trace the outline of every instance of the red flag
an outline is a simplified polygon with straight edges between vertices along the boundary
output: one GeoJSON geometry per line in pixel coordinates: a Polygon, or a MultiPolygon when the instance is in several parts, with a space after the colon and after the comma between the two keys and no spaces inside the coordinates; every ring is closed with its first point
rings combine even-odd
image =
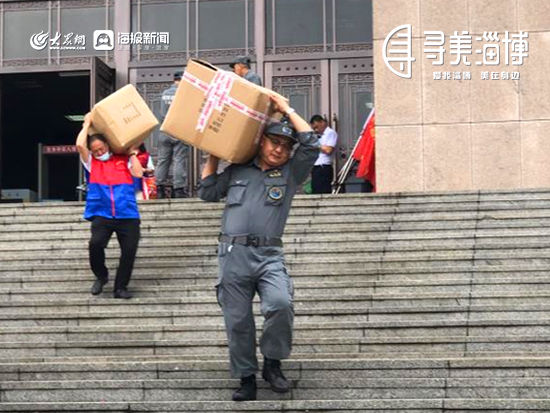
{"type": "Polygon", "coordinates": [[[372,118],[372,125],[374,125],[373,121],[374,113],[374,109],[372,109],[367,118],[360,133],[359,137],[359,141],[351,157],[357,161],[361,161],[361,156],[364,151],[364,146],[366,141],[365,136],[369,127],[372,118]]]}
{"type": "Polygon", "coordinates": [[[375,120],[374,109],[372,109],[363,128],[358,145],[352,156],[360,163],[355,177],[366,179],[372,184],[374,192],[376,187],[375,182],[375,120]]]}

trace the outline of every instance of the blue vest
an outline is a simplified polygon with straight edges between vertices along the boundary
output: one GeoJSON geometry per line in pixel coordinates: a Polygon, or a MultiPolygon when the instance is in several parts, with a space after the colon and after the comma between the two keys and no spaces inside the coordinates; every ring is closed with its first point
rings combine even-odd
{"type": "Polygon", "coordinates": [[[112,219],[139,219],[139,215],[135,193],[133,178],[128,168],[128,156],[124,155],[117,155],[113,154],[109,160],[104,162],[91,157],[91,169],[90,173],[84,218],[88,220],[92,220],[96,216],[112,219]]]}

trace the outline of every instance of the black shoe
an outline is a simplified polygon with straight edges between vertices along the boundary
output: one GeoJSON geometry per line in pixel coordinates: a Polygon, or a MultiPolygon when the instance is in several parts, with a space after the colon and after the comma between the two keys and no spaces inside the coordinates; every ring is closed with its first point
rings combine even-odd
{"type": "Polygon", "coordinates": [[[96,279],[93,284],[91,290],[91,294],[94,295],[98,295],[102,292],[103,288],[103,286],[109,281],[107,280],[96,279]]]}
{"type": "Polygon", "coordinates": [[[255,375],[251,375],[243,378],[241,378],[241,387],[233,393],[232,398],[233,401],[247,401],[256,400],[257,387],[256,384],[256,379],[255,375]]]}
{"type": "Polygon", "coordinates": [[[158,185],[157,188],[157,199],[166,199],[166,187],[163,185],[158,185]]]}
{"type": "Polygon", "coordinates": [[[134,296],[126,289],[119,289],[114,291],[114,298],[130,299],[134,296]]]}
{"type": "Polygon", "coordinates": [[[186,188],[175,188],[173,194],[173,198],[187,198],[189,197],[186,188]]]}
{"type": "Polygon", "coordinates": [[[284,376],[280,368],[281,364],[279,360],[276,360],[265,358],[263,367],[262,376],[267,382],[269,382],[273,391],[279,393],[287,393],[290,389],[289,382],[284,376]]]}

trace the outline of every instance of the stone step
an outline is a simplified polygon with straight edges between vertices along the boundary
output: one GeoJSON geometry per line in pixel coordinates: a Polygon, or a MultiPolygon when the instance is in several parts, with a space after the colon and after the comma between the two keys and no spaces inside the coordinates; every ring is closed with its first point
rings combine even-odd
{"type": "MultiPolygon", "coordinates": [[[[466,293],[490,292],[496,289],[502,291],[529,291],[543,289],[550,290],[550,277],[546,276],[536,277],[506,278],[474,278],[470,276],[462,278],[446,278],[391,281],[385,280],[360,281],[354,280],[330,281],[324,281],[320,279],[315,282],[297,281],[301,278],[294,278],[295,296],[314,296],[319,293],[324,294],[335,291],[339,294],[360,294],[431,293],[445,292],[466,293]]],[[[47,280],[41,282],[35,279],[27,285],[22,285],[17,282],[4,279],[0,280],[0,301],[19,300],[89,298],[89,290],[92,282],[89,277],[78,277],[74,276],[69,280],[62,278],[57,281],[47,280]]],[[[191,286],[185,282],[185,278],[172,280],[158,280],[154,282],[148,278],[132,277],[132,290],[140,297],[194,297],[208,294],[214,285],[213,280],[196,280],[191,286]]],[[[113,288],[109,282],[105,287],[107,291],[113,288]]],[[[333,280],[340,280],[339,276],[334,276],[333,280]]]]}
{"type": "MultiPolygon", "coordinates": [[[[346,294],[342,295],[328,294],[318,294],[314,296],[296,296],[294,302],[295,311],[299,312],[302,307],[314,309],[329,308],[333,310],[347,310],[358,307],[363,308],[385,307],[418,308],[425,306],[447,306],[496,305],[547,304],[550,297],[550,290],[540,290],[534,291],[501,291],[454,293],[447,292],[420,294],[409,294],[405,293],[395,294],[346,294]]],[[[100,296],[81,299],[76,298],[66,299],[14,300],[0,301],[0,307],[4,315],[13,314],[65,313],[75,311],[135,311],[139,309],[143,311],[179,310],[210,311],[219,309],[213,288],[207,295],[195,297],[135,297],[130,300],[123,300],[111,298],[110,291],[105,291],[100,296]]]]}
{"type": "MultiPolygon", "coordinates": [[[[365,269],[369,266],[377,266],[381,263],[403,263],[407,265],[417,265],[436,266],[446,263],[451,266],[455,263],[477,261],[495,265],[503,263],[518,264],[524,262],[546,264],[550,263],[550,247],[541,246],[539,249],[533,246],[520,249],[516,248],[501,248],[495,249],[483,248],[436,250],[423,249],[407,250],[385,250],[381,247],[372,247],[370,251],[359,242],[343,242],[341,243],[297,244],[297,247],[288,246],[285,251],[286,262],[292,267],[292,263],[318,263],[322,260],[332,262],[347,262],[360,259],[365,263],[365,269]]],[[[86,264],[88,260],[88,251],[84,248],[77,250],[67,250],[2,252],[2,262],[0,268],[4,268],[14,265],[45,263],[49,261],[55,261],[58,268],[86,264]]],[[[196,262],[201,264],[216,262],[216,249],[215,244],[203,247],[174,249],[162,248],[158,249],[148,248],[139,249],[136,258],[136,262],[145,261],[158,263],[163,262],[168,263],[176,261],[180,263],[184,262],[188,265],[196,262]]],[[[107,251],[107,262],[111,264],[118,263],[119,248],[114,248],[107,251]]]]}
{"type": "MultiPolygon", "coordinates": [[[[341,379],[309,379],[291,380],[291,391],[283,395],[274,394],[263,380],[258,380],[258,400],[356,400],[361,398],[378,399],[439,399],[446,398],[475,399],[482,395],[486,398],[498,399],[507,398],[529,399],[546,397],[550,388],[550,377],[538,377],[536,378],[485,378],[481,379],[439,378],[341,379]]],[[[3,403],[26,402],[40,402],[45,399],[60,402],[70,402],[76,400],[87,402],[102,400],[106,402],[139,401],[193,401],[230,400],[231,394],[238,385],[238,380],[220,379],[171,379],[133,380],[45,381],[21,382],[3,381],[1,391],[3,403]]]]}
{"type": "MultiPolygon", "coordinates": [[[[532,200],[545,200],[550,198],[549,189],[523,189],[521,190],[492,190],[445,192],[420,192],[363,194],[359,193],[331,195],[296,195],[293,201],[297,204],[313,204],[317,203],[336,204],[359,202],[363,203],[368,202],[382,204],[427,203],[434,203],[483,202],[498,201],[514,203],[532,200]]],[[[0,211],[10,211],[14,209],[19,209],[35,211],[48,210],[63,208],[69,209],[82,207],[84,202],[67,202],[28,203],[0,204],[0,211]]],[[[140,208],[169,208],[189,206],[191,207],[196,204],[216,205],[216,203],[208,203],[196,198],[147,201],[139,201],[140,208]]]]}
{"type": "Polygon", "coordinates": [[[550,410],[550,399],[486,399],[482,398],[460,399],[440,398],[442,399],[377,399],[337,400],[279,400],[239,403],[220,401],[184,402],[186,401],[162,402],[157,401],[151,402],[128,401],[120,402],[39,402],[17,403],[0,403],[0,411],[16,412],[20,411],[77,412],[97,413],[102,412],[120,413],[137,412],[161,412],[168,413],[209,412],[240,413],[244,411],[255,413],[271,412],[304,413],[340,412],[345,413],[357,412],[380,413],[384,412],[407,413],[411,412],[428,413],[487,411],[506,411],[515,412],[546,411],[550,410]]]}
{"type": "MultiPolygon", "coordinates": [[[[335,254],[320,253],[298,254],[286,253],[285,264],[291,275],[296,271],[312,270],[318,272],[329,268],[333,271],[341,271],[344,275],[361,267],[365,275],[374,274],[414,274],[442,272],[454,272],[469,273],[483,271],[488,267],[492,267],[492,271],[498,272],[527,267],[540,271],[547,270],[550,265],[550,252],[538,257],[535,252],[523,251],[506,253],[498,252],[476,254],[472,252],[456,253],[397,254],[385,256],[364,257],[358,252],[346,252],[335,254]]],[[[215,278],[218,272],[218,265],[216,256],[191,256],[178,251],[171,255],[169,253],[164,257],[159,257],[154,254],[138,253],[134,267],[136,272],[146,272],[151,275],[180,270],[185,274],[198,273],[215,278]]],[[[87,258],[85,255],[81,258],[57,260],[51,256],[40,259],[20,259],[4,260],[0,262],[0,277],[27,274],[37,274],[55,271],[74,274],[88,274],[92,277],[87,258]]],[[[115,252],[111,251],[106,260],[106,265],[114,275],[118,262],[118,258],[115,252]]]]}
{"type": "MultiPolygon", "coordinates": [[[[352,219],[361,222],[414,221],[427,221],[435,219],[443,221],[466,221],[470,220],[487,221],[498,219],[527,219],[532,218],[547,219],[550,215],[550,209],[547,202],[542,205],[531,207],[520,205],[509,206],[495,205],[474,208],[448,207],[428,207],[424,206],[414,207],[398,207],[383,208],[369,207],[367,203],[350,206],[328,207],[324,205],[311,206],[307,208],[293,207],[290,217],[290,222],[303,222],[307,220],[337,222],[343,220],[349,223],[352,219]]],[[[190,222],[207,222],[220,219],[222,208],[212,209],[203,209],[199,206],[189,211],[182,210],[168,211],[160,209],[156,211],[144,212],[141,215],[144,222],[157,225],[166,224],[173,220],[183,223],[190,222]]],[[[83,210],[70,214],[59,214],[55,213],[0,217],[0,225],[7,230],[15,225],[35,225],[39,227],[44,223],[44,216],[47,216],[50,224],[54,223],[63,225],[69,223],[84,225],[88,222],[82,219],[83,210]]]]}
{"type": "MultiPolygon", "coordinates": [[[[320,223],[330,226],[354,222],[354,223],[391,224],[395,226],[406,224],[416,224],[429,225],[430,222],[437,221],[440,225],[445,224],[449,226],[458,223],[466,224],[476,222],[485,226],[493,224],[495,220],[501,221],[531,224],[534,220],[546,225],[550,217],[550,209],[538,209],[530,210],[519,209],[510,211],[496,210],[492,211],[422,212],[392,212],[376,214],[369,214],[363,210],[343,211],[339,214],[330,213],[324,214],[316,214],[310,213],[301,215],[294,211],[289,217],[288,223],[293,225],[315,223],[320,223]]],[[[88,222],[79,217],[71,215],[69,216],[49,216],[46,222],[42,216],[22,217],[17,219],[7,218],[0,220],[2,231],[18,230],[67,230],[90,226],[88,222]]],[[[177,212],[172,214],[161,214],[157,217],[144,217],[144,225],[150,225],[159,228],[170,226],[176,222],[181,227],[215,224],[219,224],[221,215],[218,213],[201,216],[188,217],[177,212]]]]}
{"type": "MultiPolygon", "coordinates": [[[[459,205],[428,206],[424,205],[415,206],[385,207],[371,206],[367,204],[344,206],[311,205],[307,208],[293,207],[290,217],[296,220],[305,219],[316,220],[336,219],[345,217],[360,218],[360,211],[369,221],[362,220],[362,222],[413,221],[425,221],[430,217],[441,220],[480,220],[526,218],[548,218],[550,213],[548,201],[533,205],[490,204],[465,206],[459,205]]],[[[166,210],[160,209],[140,212],[143,222],[158,223],[173,220],[180,222],[202,222],[220,218],[222,208],[210,209],[204,209],[202,204],[193,209],[183,210],[166,210]]],[[[0,216],[0,227],[9,228],[17,224],[34,224],[38,226],[43,223],[44,214],[12,214],[8,216],[0,216]]],[[[82,210],[64,214],[53,211],[47,214],[49,223],[83,223],[82,210]]]]}
{"type": "MultiPolygon", "coordinates": [[[[525,237],[519,237],[513,234],[507,237],[489,238],[438,239],[434,235],[431,239],[419,238],[407,240],[370,240],[362,233],[355,234],[329,235],[309,235],[283,238],[285,251],[295,253],[308,253],[327,249],[347,251],[361,246],[366,254],[376,253],[441,251],[450,252],[505,250],[550,250],[550,243],[548,235],[525,237]]],[[[34,253],[41,256],[45,253],[60,255],[70,255],[76,253],[88,253],[88,239],[77,240],[54,240],[0,241],[0,254],[4,257],[24,257],[34,253]]],[[[217,237],[211,237],[198,239],[180,238],[155,238],[143,237],[139,246],[139,252],[160,253],[167,250],[181,248],[201,254],[212,253],[217,245],[217,237]]],[[[108,250],[120,251],[118,244],[115,240],[108,245],[108,250]]]]}
{"type": "MultiPolygon", "coordinates": [[[[537,229],[550,227],[550,218],[532,217],[515,218],[511,217],[501,217],[493,219],[475,220],[477,219],[443,221],[430,219],[426,220],[397,221],[383,222],[375,218],[369,218],[363,214],[353,218],[346,216],[342,218],[308,219],[290,217],[286,228],[286,232],[306,232],[312,228],[323,228],[330,232],[344,232],[350,229],[357,231],[357,226],[368,227],[369,232],[399,232],[418,231],[422,232],[459,230],[466,231],[474,231],[496,229],[537,229]]],[[[72,233],[89,234],[89,223],[83,222],[70,222],[52,224],[45,221],[41,224],[14,224],[7,226],[3,226],[0,235],[8,238],[16,233],[30,233],[34,238],[38,234],[48,233],[62,236],[72,233]]],[[[151,222],[143,222],[142,229],[145,234],[152,231],[159,235],[185,231],[196,231],[197,226],[205,226],[219,231],[220,219],[213,219],[208,222],[200,222],[191,220],[179,221],[175,227],[175,220],[151,222]]]]}
{"type": "MultiPolygon", "coordinates": [[[[403,276],[399,274],[378,274],[359,269],[339,273],[304,271],[293,271],[292,276],[296,290],[304,289],[343,288],[351,287],[388,289],[425,287],[430,288],[471,285],[473,289],[493,288],[498,283],[505,289],[521,288],[525,285],[534,284],[547,284],[550,279],[546,271],[529,271],[524,274],[515,272],[483,273],[440,273],[403,276]]],[[[0,293],[38,294],[42,293],[51,294],[84,293],[94,279],[93,275],[67,271],[61,271],[53,273],[42,273],[34,275],[0,275],[0,293]]],[[[176,269],[154,273],[135,270],[132,276],[131,285],[136,291],[151,292],[174,287],[179,291],[186,291],[190,294],[201,289],[208,290],[212,288],[217,277],[212,274],[179,273],[176,269]]]]}
{"type": "MultiPolygon", "coordinates": [[[[442,194],[434,195],[425,193],[416,195],[410,194],[393,194],[389,196],[385,194],[341,194],[337,196],[306,196],[296,195],[293,204],[295,208],[316,208],[321,204],[326,207],[355,205],[368,206],[389,206],[404,207],[410,205],[441,205],[447,208],[452,208],[458,205],[463,205],[477,207],[482,207],[486,204],[496,204],[500,206],[515,206],[524,207],[530,205],[544,205],[549,199],[548,192],[528,193],[521,191],[515,193],[483,194],[470,193],[466,194],[442,194]]],[[[65,203],[4,204],[0,208],[0,216],[14,216],[27,214],[66,213],[76,212],[80,214],[85,203],[73,202],[63,202],[65,203]]],[[[183,200],[158,200],[151,202],[139,202],[140,209],[144,212],[159,210],[167,211],[176,210],[193,210],[199,207],[203,209],[218,209],[222,207],[222,203],[207,203],[195,198],[183,200]]]]}
{"type": "MultiPolygon", "coordinates": [[[[359,261],[354,260],[347,265],[343,263],[336,263],[318,266],[313,264],[301,266],[296,264],[292,265],[291,274],[294,280],[311,282],[326,281],[366,281],[381,280],[390,282],[407,280],[416,282],[422,280],[429,282],[436,280],[452,278],[467,280],[487,280],[495,278],[514,278],[518,279],[544,277],[548,276],[550,269],[550,265],[531,264],[519,265],[500,265],[496,267],[492,265],[464,264],[453,266],[425,267],[419,266],[407,267],[383,264],[377,268],[367,268],[359,261]]],[[[56,282],[67,281],[71,286],[73,281],[89,281],[94,279],[89,267],[86,263],[81,263],[69,268],[58,268],[53,264],[44,264],[31,267],[11,267],[7,266],[0,271],[0,283],[17,283],[22,287],[30,287],[35,282],[41,283],[49,281],[56,282]]],[[[139,263],[134,268],[132,280],[142,280],[150,285],[161,285],[171,280],[183,280],[188,285],[202,283],[210,283],[216,279],[218,271],[217,261],[213,260],[210,264],[182,267],[180,263],[155,263],[155,268],[139,263]]],[[[287,268],[291,267],[287,262],[287,268]]]]}
{"type": "MultiPolygon", "coordinates": [[[[342,280],[361,280],[363,276],[367,280],[416,280],[425,278],[427,280],[450,276],[469,279],[482,279],[494,277],[516,277],[531,276],[536,277],[549,275],[550,263],[526,262],[510,264],[506,262],[496,266],[479,261],[463,262],[453,264],[441,263],[437,266],[417,265],[405,266],[398,262],[368,264],[359,258],[340,262],[320,258],[314,263],[298,259],[286,262],[287,269],[294,278],[313,282],[317,280],[331,281],[335,278],[342,280]]],[[[171,279],[185,279],[187,283],[194,283],[198,280],[215,281],[218,273],[218,266],[216,258],[208,261],[194,261],[186,260],[182,268],[182,261],[155,261],[154,266],[145,260],[140,260],[134,265],[133,277],[143,279],[157,280],[161,283],[171,279]]],[[[36,280],[43,280],[51,276],[53,281],[63,277],[70,281],[74,277],[93,280],[93,275],[87,263],[81,262],[68,266],[59,266],[52,261],[47,263],[19,264],[3,265],[0,261],[0,280],[13,281],[24,283],[30,281],[34,276],[36,280]]],[[[108,266],[113,272],[117,265],[113,260],[108,266]]]]}
{"type": "MultiPolygon", "coordinates": [[[[368,322],[336,321],[320,323],[296,322],[294,326],[294,339],[303,339],[320,337],[325,339],[334,338],[359,338],[366,337],[370,339],[387,338],[414,338],[421,337],[425,339],[431,337],[436,341],[451,336],[457,338],[470,336],[490,338],[494,336],[508,336],[512,337],[535,334],[550,337],[550,318],[537,320],[520,319],[450,320],[406,321],[368,322]]],[[[117,324],[97,326],[2,327],[0,329],[0,343],[27,342],[39,342],[43,344],[65,342],[106,341],[119,342],[141,340],[181,341],[190,340],[224,340],[226,335],[221,315],[216,323],[192,324],[188,321],[184,323],[173,325],[158,324],[154,325],[121,325],[117,324]]],[[[261,330],[261,323],[258,323],[258,330],[261,330]]]]}
{"type": "MultiPolygon", "coordinates": [[[[283,361],[283,368],[287,377],[292,380],[313,379],[353,379],[454,378],[470,379],[481,378],[512,378],[537,377],[548,378],[550,374],[550,359],[546,357],[489,358],[409,359],[349,359],[321,360],[293,357],[283,361]]],[[[229,379],[229,362],[223,357],[218,360],[205,360],[191,361],[177,358],[140,361],[115,361],[109,362],[91,359],[87,362],[67,361],[61,358],[54,362],[42,362],[36,363],[11,361],[0,365],[0,381],[51,381],[96,380],[207,379],[229,379]]]]}
{"type": "MultiPolygon", "coordinates": [[[[514,239],[520,241],[545,241],[550,235],[550,228],[514,228],[479,229],[424,231],[395,231],[387,232],[388,227],[382,228],[359,224],[342,226],[335,228],[325,228],[311,227],[304,231],[287,226],[283,240],[286,244],[297,240],[332,241],[336,238],[343,240],[359,240],[371,242],[385,242],[389,243],[426,241],[428,242],[440,240],[448,242],[473,242],[475,234],[475,243],[495,243],[501,241],[507,242],[514,239]]],[[[33,245],[50,245],[87,243],[90,237],[90,232],[88,227],[69,232],[56,231],[33,233],[0,232],[0,244],[3,248],[7,248],[16,243],[23,248],[28,244],[33,245]]],[[[215,228],[203,228],[199,233],[196,229],[165,228],[157,231],[154,227],[141,225],[142,238],[140,245],[156,245],[164,243],[177,244],[216,243],[219,229],[215,228]]],[[[15,247],[11,249],[20,249],[15,247]]]]}
{"type": "MultiPolygon", "coordinates": [[[[352,353],[358,357],[385,358],[398,356],[405,358],[428,356],[433,358],[450,357],[473,357],[471,353],[477,353],[481,357],[490,357],[523,356],[527,354],[534,356],[548,356],[550,352],[550,336],[538,335],[520,335],[516,336],[484,336],[406,337],[321,338],[317,337],[297,338],[293,340],[293,349],[295,356],[304,356],[322,358],[331,358],[334,353],[345,359],[352,353]]],[[[220,357],[227,355],[227,343],[225,339],[197,339],[193,340],[136,340],[114,341],[64,341],[46,342],[0,342],[0,362],[7,362],[17,358],[26,358],[30,361],[39,359],[48,360],[59,357],[134,357],[139,356],[147,358],[154,355],[169,356],[185,356],[194,360],[199,358],[220,357]]]]}
{"type": "MultiPolygon", "coordinates": [[[[462,305],[407,307],[376,307],[320,308],[303,305],[295,314],[296,322],[314,323],[337,322],[363,322],[426,321],[443,321],[518,320],[541,319],[550,318],[550,304],[521,304],[507,305],[462,305]]],[[[163,324],[168,326],[189,323],[219,324],[222,316],[221,309],[212,307],[208,310],[168,310],[164,309],[152,310],[136,307],[130,308],[105,309],[99,308],[67,311],[19,312],[0,312],[0,319],[3,327],[62,326],[73,326],[138,325],[142,326],[163,324]]],[[[264,322],[257,303],[253,306],[256,316],[257,324],[264,322]]]]}
{"type": "MultiPolygon", "coordinates": [[[[500,359],[505,360],[531,358],[550,358],[550,351],[545,351],[515,350],[485,351],[475,351],[467,350],[434,352],[428,355],[425,351],[407,352],[396,352],[391,350],[387,352],[327,352],[321,353],[292,351],[292,360],[317,360],[337,362],[350,359],[358,360],[379,359],[416,361],[430,359],[477,359],[481,360],[492,359],[500,359]]],[[[7,359],[0,359],[0,364],[12,363],[18,365],[24,363],[40,364],[45,363],[49,364],[56,363],[82,363],[86,364],[99,363],[119,363],[140,362],[144,360],[144,356],[140,353],[137,354],[93,355],[64,355],[52,356],[28,355],[21,357],[11,357],[7,359]]],[[[205,361],[222,361],[227,360],[227,353],[216,354],[196,354],[192,355],[182,354],[148,354],[146,360],[150,362],[171,362],[175,361],[188,363],[188,364],[205,361]]],[[[258,350],[257,355],[259,361],[263,356],[258,350]]]]}

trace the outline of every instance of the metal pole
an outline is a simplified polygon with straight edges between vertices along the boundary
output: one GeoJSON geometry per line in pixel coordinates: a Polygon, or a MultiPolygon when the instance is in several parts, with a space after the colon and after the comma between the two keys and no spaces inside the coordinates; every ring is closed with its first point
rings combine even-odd
{"type": "MultiPolygon", "coordinates": [[[[81,162],[80,161],[80,154],[78,154],[78,166],[79,164],[78,173],[78,181],[80,186],[84,185],[84,180],[83,167],[81,162]]],[[[83,193],[82,191],[78,191],[78,201],[82,201],[83,199],[83,193]]]]}
{"type": "Polygon", "coordinates": [[[340,172],[337,184],[333,190],[333,194],[337,194],[341,191],[340,190],[350,171],[354,161],[354,160],[350,155],[350,157],[340,172]]]}
{"type": "Polygon", "coordinates": [[[192,173],[189,180],[192,184],[190,195],[192,196],[196,195],[194,192],[198,185],[200,173],[200,166],[199,155],[200,157],[199,150],[195,147],[193,145],[192,150],[191,162],[192,166],[192,173]]]}
{"type": "Polygon", "coordinates": [[[357,139],[353,149],[348,159],[345,164],[342,168],[338,175],[338,179],[336,187],[333,191],[333,194],[338,194],[340,191],[342,185],[350,171],[353,164],[354,158],[353,160],[353,155],[363,136],[362,132],[358,139],[357,139]]]}
{"type": "Polygon", "coordinates": [[[38,146],[38,202],[41,202],[43,197],[42,198],[43,185],[42,181],[43,175],[43,152],[42,154],[43,147],[42,143],[39,143],[38,146]]]}

